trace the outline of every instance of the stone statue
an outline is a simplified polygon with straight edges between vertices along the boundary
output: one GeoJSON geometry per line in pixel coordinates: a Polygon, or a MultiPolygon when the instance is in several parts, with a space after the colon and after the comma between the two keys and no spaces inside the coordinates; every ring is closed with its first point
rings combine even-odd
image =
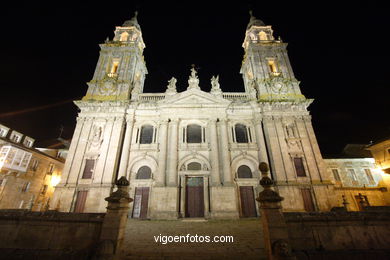
{"type": "Polygon", "coordinates": [[[188,83],[189,84],[188,89],[199,89],[200,91],[199,83],[199,79],[197,75],[196,75],[197,73],[194,67],[191,70],[191,74],[189,78],[188,83]]]}
{"type": "Polygon", "coordinates": [[[211,81],[211,89],[210,93],[216,95],[221,95],[222,93],[222,92],[220,88],[219,79],[219,75],[217,76],[212,76],[211,81]]]}
{"type": "Polygon", "coordinates": [[[257,85],[256,80],[254,80],[250,83],[249,94],[250,98],[252,99],[256,99],[257,97],[256,98],[257,94],[257,90],[256,89],[257,85]]]}
{"type": "Polygon", "coordinates": [[[89,151],[98,151],[100,148],[103,141],[103,137],[102,135],[103,131],[101,126],[95,125],[93,127],[93,133],[91,138],[89,142],[90,142],[89,147],[89,151]]]}
{"type": "Polygon", "coordinates": [[[173,77],[167,82],[169,83],[167,87],[166,94],[168,95],[172,95],[177,93],[176,85],[177,79],[173,77]]]}

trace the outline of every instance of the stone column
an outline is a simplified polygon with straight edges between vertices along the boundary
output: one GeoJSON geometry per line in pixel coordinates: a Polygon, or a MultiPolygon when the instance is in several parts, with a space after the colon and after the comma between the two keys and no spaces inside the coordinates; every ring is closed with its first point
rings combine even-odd
{"type": "Polygon", "coordinates": [[[118,177],[126,176],[128,163],[130,151],[131,140],[132,136],[133,124],[134,124],[133,120],[131,120],[127,119],[126,128],[123,146],[122,151],[119,168],[119,172],[118,177]]]}
{"type": "Polygon", "coordinates": [[[260,118],[256,118],[254,122],[255,124],[255,131],[258,149],[258,154],[259,162],[264,162],[268,163],[268,158],[266,150],[267,148],[265,142],[264,135],[262,127],[262,122],[260,118]]]}
{"type": "Polygon", "coordinates": [[[218,144],[218,138],[217,133],[216,122],[214,119],[209,121],[210,129],[210,134],[211,158],[211,185],[214,186],[220,186],[221,184],[219,168],[218,144]]]}
{"type": "Polygon", "coordinates": [[[123,175],[116,183],[117,187],[116,191],[111,193],[111,195],[104,199],[108,202],[107,211],[102,226],[100,238],[100,243],[94,259],[104,260],[112,259],[119,254],[120,250],[124,237],[125,231],[128,215],[129,204],[134,200],[129,197],[128,188],[129,182],[123,175]]]}
{"type": "Polygon", "coordinates": [[[269,169],[267,164],[261,161],[259,168],[263,177],[260,182],[264,189],[256,200],[260,203],[261,219],[263,227],[263,233],[265,250],[267,255],[267,259],[274,260],[291,260],[296,259],[291,250],[291,245],[289,241],[288,230],[281,207],[281,202],[284,198],[271,188],[274,184],[272,180],[268,176],[269,169]]]}
{"type": "Polygon", "coordinates": [[[169,148],[168,165],[168,186],[172,186],[173,187],[177,185],[177,174],[178,152],[178,120],[176,119],[172,120],[169,124],[169,142],[168,150],[169,148]]]}
{"type": "Polygon", "coordinates": [[[223,184],[224,186],[228,186],[232,185],[232,180],[230,162],[229,142],[228,138],[227,125],[227,120],[222,118],[219,122],[220,136],[220,140],[221,162],[224,180],[223,178],[223,184]]]}
{"type": "Polygon", "coordinates": [[[167,150],[167,145],[168,121],[164,120],[160,122],[159,133],[159,145],[158,166],[158,174],[156,177],[156,186],[165,186],[166,180],[166,170],[167,150]]]}

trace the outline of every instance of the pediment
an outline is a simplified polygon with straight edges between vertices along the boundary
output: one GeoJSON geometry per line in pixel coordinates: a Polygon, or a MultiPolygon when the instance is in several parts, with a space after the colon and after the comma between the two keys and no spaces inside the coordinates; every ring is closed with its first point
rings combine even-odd
{"type": "Polygon", "coordinates": [[[231,102],[225,99],[224,99],[220,96],[216,96],[206,92],[200,90],[194,89],[190,89],[192,90],[187,90],[183,92],[167,97],[163,100],[159,102],[160,104],[173,105],[218,105],[218,104],[222,105],[230,103],[231,102]]]}

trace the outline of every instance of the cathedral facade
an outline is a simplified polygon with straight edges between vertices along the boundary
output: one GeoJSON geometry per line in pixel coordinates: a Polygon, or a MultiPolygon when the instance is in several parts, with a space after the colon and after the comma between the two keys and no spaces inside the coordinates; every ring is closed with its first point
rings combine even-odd
{"type": "Polygon", "coordinates": [[[147,70],[143,56],[144,45],[141,29],[136,17],[115,28],[115,37],[100,45],[100,56],[92,79],[88,84],[88,90],[83,99],[75,102],[80,111],[60,184],[56,188],[51,207],[68,212],[105,212],[107,204],[104,198],[108,197],[117,179],[124,175],[130,182],[130,195],[134,200],[129,215],[134,218],[169,219],[198,217],[203,218],[224,218],[255,217],[259,215],[255,199],[261,190],[258,166],[261,161],[270,164],[270,175],[276,184],[275,189],[285,198],[282,204],[285,211],[328,211],[332,206],[331,201],[333,186],[320,152],[307,107],[314,101],[306,98],[300,91],[299,82],[295,77],[286,50],[287,44],[274,38],[272,28],[252,16],[246,30],[243,46],[245,53],[241,69],[245,92],[224,92],[220,86],[218,76],[211,79],[211,92],[201,91],[197,72],[193,67],[189,73],[187,90],[178,93],[176,89],[176,78],[171,79],[164,93],[142,93],[147,70]]]}

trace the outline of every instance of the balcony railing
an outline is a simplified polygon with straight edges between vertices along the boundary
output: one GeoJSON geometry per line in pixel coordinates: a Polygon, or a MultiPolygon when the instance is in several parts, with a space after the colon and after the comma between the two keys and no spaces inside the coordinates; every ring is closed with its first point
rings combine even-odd
{"type": "Polygon", "coordinates": [[[165,97],[165,93],[161,93],[157,94],[153,93],[144,93],[139,95],[139,100],[142,101],[156,102],[164,99],[165,97]]]}
{"type": "Polygon", "coordinates": [[[241,92],[225,92],[222,94],[223,98],[234,101],[240,100],[238,101],[244,101],[249,100],[247,93],[241,92]]]}

